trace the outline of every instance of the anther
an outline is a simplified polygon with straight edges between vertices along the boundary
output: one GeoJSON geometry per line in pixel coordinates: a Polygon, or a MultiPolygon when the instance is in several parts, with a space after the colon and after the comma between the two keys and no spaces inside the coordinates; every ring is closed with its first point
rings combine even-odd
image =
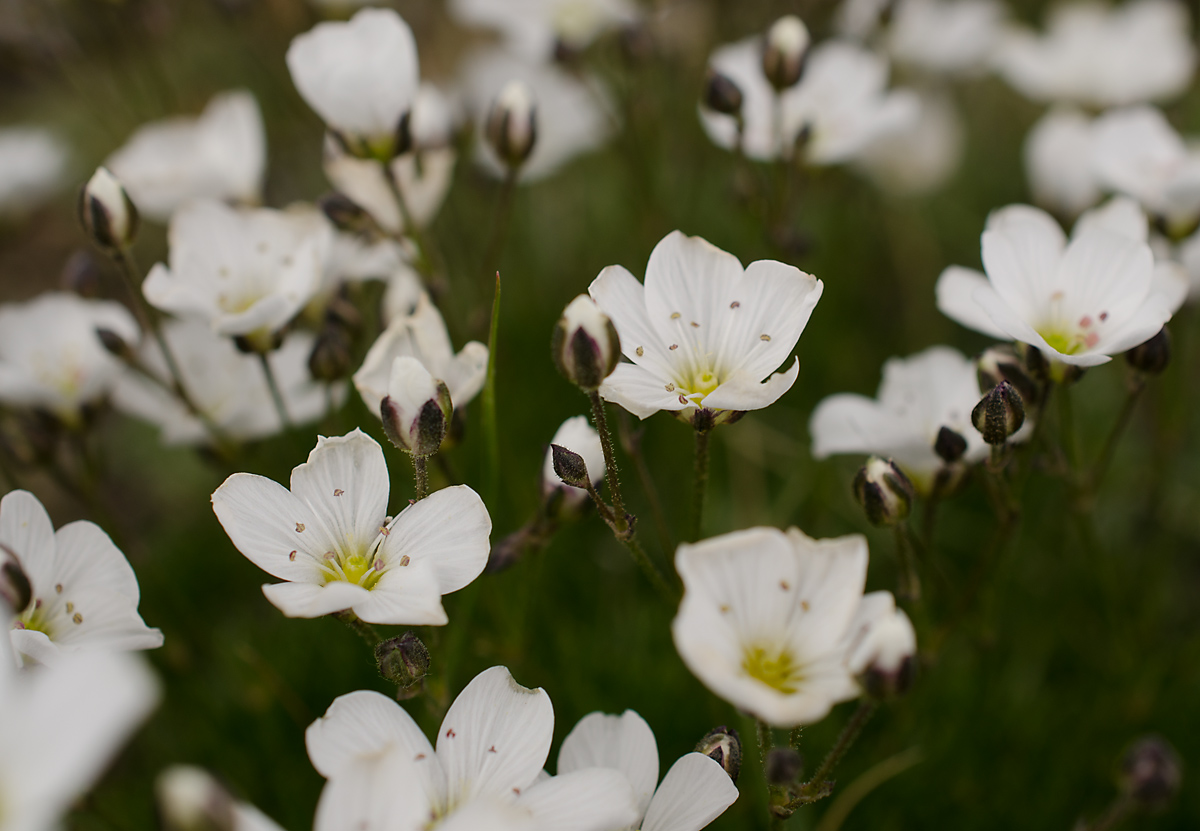
{"type": "Polygon", "coordinates": [[[765,342],[769,342],[772,338],[767,334],[763,334],[761,335],[760,336],[760,340],[765,342]]]}
{"type": "Polygon", "coordinates": [[[304,523],[296,522],[295,527],[296,532],[303,532],[305,529],[304,523]]]}
{"type": "Polygon", "coordinates": [[[678,344],[673,344],[668,348],[672,351],[677,350],[679,346],[678,344]]]}
{"type": "Polygon", "coordinates": [[[398,564],[402,567],[408,566],[411,561],[409,555],[403,555],[398,564]]]}
{"type": "Polygon", "coordinates": [[[730,309],[736,309],[740,307],[740,302],[738,301],[733,301],[730,305],[730,309]]]}
{"type": "Polygon", "coordinates": [[[669,392],[673,391],[675,390],[675,386],[673,383],[669,383],[665,385],[665,390],[669,392]]]}
{"type": "Polygon", "coordinates": [[[640,357],[644,355],[644,349],[642,346],[638,346],[635,351],[636,355],[640,357]]]}
{"type": "Polygon", "coordinates": [[[679,312],[675,312],[671,314],[671,319],[674,320],[681,318],[681,313],[679,312]]]}
{"type": "Polygon", "coordinates": [[[81,624],[83,621],[83,616],[79,613],[75,613],[72,619],[75,624],[81,624]]]}
{"type": "Polygon", "coordinates": [[[338,488],[334,490],[334,495],[335,497],[339,497],[344,493],[343,489],[338,488]]]}

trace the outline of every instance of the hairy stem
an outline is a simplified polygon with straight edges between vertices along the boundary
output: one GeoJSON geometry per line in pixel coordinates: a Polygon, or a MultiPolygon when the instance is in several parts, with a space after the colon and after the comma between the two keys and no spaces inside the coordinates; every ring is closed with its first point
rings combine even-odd
{"type": "Polygon", "coordinates": [[[710,448],[710,430],[695,430],[694,484],[692,506],[692,525],[689,539],[693,541],[699,540],[703,531],[703,523],[706,493],[709,476],[710,448]]]}

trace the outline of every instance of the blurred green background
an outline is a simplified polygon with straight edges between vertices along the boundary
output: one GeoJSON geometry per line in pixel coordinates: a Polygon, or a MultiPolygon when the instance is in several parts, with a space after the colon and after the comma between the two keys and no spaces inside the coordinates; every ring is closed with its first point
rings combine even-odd
{"type": "MultiPolygon", "coordinates": [[[[978,239],[989,209],[1029,199],[1019,153],[1025,132],[1041,112],[990,76],[952,88],[968,127],[963,168],[940,193],[918,199],[894,199],[845,169],[805,170],[792,229],[808,246],[781,248],[758,222],[732,156],[706,140],[695,110],[711,48],[762,30],[780,13],[799,12],[819,39],[828,34],[831,3],[672,2],[672,26],[653,32],[651,51],[633,56],[613,37],[583,58],[610,81],[626,120],[608,147],[517,193],[505,254],[497,371],[503,484],[491,508],[495,541],[524,523],[537,507],[542,453],[561,420],[586,411],[586,399],[556,374],[547,354],[551,328],[562,309],[606,264],[621,263],[641,278],[652,245],[674,228],[702,236],[746,262],[767,257],[789,261],[823,279],[827,288],[799,344],[801,379],[779,403],[715,434],[707,533],[796,524],[815,537],[865,531],[871,539],[870,589],[896,587],[892,535],[869,529],[849,490],[859,459],[811,460],[806,419],[819,399],[841,390],[874,394],[883,360],[943,342],[976,353],[987,341],[942,317],[933,306],[933,282],[948,263],[978,266],[978,239]]],[[[912,694],[878,714],[838,772],[839,791],[869,768],[916,747],[921,762],[872,791],[845,820],[844,829],[1068,827],[1099,814],[1114,796],[1114,764],[1128,741],[1150,731],[1169,738],[1186,762],[1200,759],[1200,480],[1195,399],[1200,357],[1194,309],[1173,321],[1175,360],[1145,395],[1092,512],[1074,516],[1064,484],[1035,476],[1018,533],[963,616],[955,613],[996,524],[978,482],[942,508],[936,549],[922,566],[928,598],[913,614],[924,653],[912,694]]],[[[363,642],[336,620],[287,620],[261,596],[262,574],[233,548],[207,505],[210,492],[234,469],[284,479],[315,444],[316,425],[252,448],[227,468],[186,449],[163,449],[152,429],[111,413],[98,425],[105,461],[102,520],[133,562],[142,587],[142,617],[165,632],[166,646],[149,656],[165,686],[161,708],[67,823],[82,830],[153,827],[152,780],[166,763],[205,765],[288,829],[309,828],[322,782],[304,753],[303,730],[338,695],[357,689],[388,690],[363,642]]],[[[145,120],[199,111],[213,93],[238,86],[253,90],[264,112],[269,146],[268,205],[315,199],[328,189],[319,168],[322,126],[294,92],[282,58],[290,39],[320,18],[301,0],[27,0],[5,4],[0,69],[0,124],[38,123],[58,130],[72,145],[78,182],[145,120]]],[[[446,599],[450,626],[421,632],[433,652],[434,671],[455,693],[479,670],[501,662],[526,686],[545,686],[555,706],[557,743],[586,712],[636,709],[656,731],[663,771],[715,724],[737,726],[746,744],[740,799],[712,828],[765,827],[766,798],[749,720],[709,694],[685,669],[670,642],[671,615],[595,515],[565,528],[545,551],[446,599]]],[[[448,265],[450,293],[440,302],[457,344],[480,335],[491,292],[480,269],[499,186],[460,158],[453,189],[431,230],[448,265]]],[[[69,191],[31,216],[0,228],[0,298],[14,301],[55,286],[68,255],[84,245],[69,191]]],[[[644,423],[644,447],[677,537],[687,525],[692,443],[689,428],[661,414],[644,423]]],[[[395,3],[417,34],[424,77],[448,81],[469,38],[451,24],[439,2],[395,3]]],[[[1124,364],[1119,360],[1088,373],[1073,391],[1086,459],[1094,458],[1124,396],[1124,364]]],[[[1200,828],[1200,785],[1187,769],[1181,795],[1165,813],[1131,819],[1129,828],[1200,828]]],[[[463,481],[482,487],[482,434],[477,403],[452,461],[463,481]]],[[[56,523],[95,515],[43,477],[22,482],[45,501],[56,523]]],[[[811,771],[855,705],[846,704],[803,734],[811,771]]],[[[651,555],[664,564],[643,493],[627,461],[624,481],[651,555]]],[[[383,441],[378,423],[355,397],[322,433],[362,427],[383,441]]],[[[412,492],[409,462],[389,448],[394,511],[412,492]]],[[[1200,128],[1200,97],[1194,92],[1167,112],[1183,132],[1200,128]]],[[[165,229],[147,224],[137,246],[145,266],[165,256],[165,229]]],[[[817,828],[828,801],[798,812],[788,828],[817,828]]],[[[431,733],[438,721],[419,698],[405,705],[431,733]]],[[[1016,13],[1039,17],[1039,4],[1025,3],[1016,13]]]]}

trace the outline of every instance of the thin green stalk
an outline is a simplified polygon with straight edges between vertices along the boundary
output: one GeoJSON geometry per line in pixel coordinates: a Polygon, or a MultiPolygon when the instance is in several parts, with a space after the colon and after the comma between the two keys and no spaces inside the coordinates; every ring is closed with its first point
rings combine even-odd
{"type": "Polygon", "coordinates": [[[1060,425],[1060,440],[1068,463],[1069,473],[1073,476],[1077,470],[1079,465],[1078,440],[1069,387],[1064,384],[1058,398],[1060,425]]]}
{"type": "Polygon", "coordinates": [[[893,526],[899,571],[898,594],[901,599],[913,602],[919,601],[921,597],[921,590],[920,579],[916,568],[913,548],[909,530],[906,522],[900,522],[893,526]]]}
{"type": "Polygon", "coordinates": [[[489,352],[485,383],[482,393],[483,425],[484,430],[486,470],[485,493],[488,497],[488,503],[495,509],[499,491],[500,463],[500,448],[498,434],[496,391],[496,368],[501,295],[501,278],[497,271],[495,278],[495,289],[489,331],[488,348],[489,352]]]}
{"type": "Polygon", "coordinates": [[[1130,423],[1138,401],[1146,385],[1143,378],[1139,377],[1132,381],[1128,392],[1116,421],[1106,438],[1100,454],[1086,480],[1085,491],[1093,495],[1105,476],[1111,463],[1117,444],[1130,423]]]}
{"type": "Polygon", "coordinates": [[[710,458],[709,445],[710,430],[695,430],[694,482],[692,512],[692,525],[689,540],[696,541],[700,539],[703,531],[703,523],[706,493],[709,476],[709,470],[710,458]]]}
{"type": "Polygon", "coordinates": [[[783,818],[776,815],[774,809],[776,802],[776,788],[770,784],[767,769],[767,757],[773,746],[773,736],[771,728],[763,719],[756,719],[756,733],[760,767],[762,771],[768,795],[768,802],[767,806],[769,827],[775,829],[782,828],[783,818]]]}
{"type": "Polygon", "coordinates": [[[922,761],[923,757],[919,748],[913,747],[886,759],[871,767],[843,789],[824,812],[815,831],[839,831],[845,820],[854,808],[870,793],[889,780],[911,768],[922,761]]]}
{"type": "Polygon", "coordinates": [[[431,250],[423,229],[415,222],[400,184],[390,161],[380,163],[383,169],[385,179],[397,204],[403,225],[403,234],[408,236],[416,245],[418,249],[418,259],[414,264],[418,270],[427,281],[431,280],[434,274],[431,256],[431,250]]]}
{"type": "Polygon", "coordinates": [[[376,647],[383,639],[371,624],[361,620],[353,611],[347,609],[342,611],[333,613],[334,617],[344,623],[364,640],[370,646],[373,654],[376,647]]]}
{"type": "Polygon", "coordinates": [[[482,272],[485,278],[496,272],[507,236],[520,169],[509,165],[496,202],[491,231],[485,253],[482,272]]]}
{"type": "Polygon", "coordinates": [[[642,451],[641,436],[640,432],[635,435],[629,426],[629,415],[623,410],[619,412],[618,427],[618,435],[621,445],[628,456],[633,459],[636,472],[643,491],[649,503],[660,545],[665,557],[669,559],[675,550],[675,546],[658,491],[642,451]]]}
{"type": "Polygon", "coordinates": [[[865,726],[878,708],[878,703],[869,699],[864,699],[842,731],[834,745],[811,778],[801,789],[798,801],[802,803],[815,801],[823,795],[825,782],[857,739],[865,726]]]}
{"type": "Polygon", "coordinates": [[[292,430],[293,424],[288,414],[283,397],[266,352],[258,352],[258,357],[264,374],[265,380],[275,407],[280,418],[284,430],[292,430]]]}
{"type": "Polygon", "coordinates": [[[415,491],[416,491],[415,500],[419,501],[425,498],[428,494],[428,457],[420,455],[412,455],[412,460],[414,469],[415,491]]]}

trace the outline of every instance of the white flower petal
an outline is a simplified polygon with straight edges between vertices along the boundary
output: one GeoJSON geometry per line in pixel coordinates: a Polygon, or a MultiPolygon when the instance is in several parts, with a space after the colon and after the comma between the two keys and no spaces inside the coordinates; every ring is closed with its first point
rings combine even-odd
{"type": "Polygon", "coordinates": [[[644,816],[654,793],[658,778],[659,760],[654,734],[642,717],[632,710],[627,710],[620,716],[594,712],[581,719],[564,739],[559,753],[557,770],[560,775],[593,767],[614,769],[624,773],[632,787],[638,817],[644,816]]]}
{"type": "Polygon", "coordinates": [[[669,390],[662,378],[639,366],[629,363],[619,363],[613,372],[602,383],[598,391],[604,400],[618,405],[640,419],[644,419],[660,410],[677,411],[696,406],[676,391],[673,384],[669,390]]]}
{"type": "Polygon", "coordinates": [[[373,594],[359,585],[343,581],[332,581],[324,585],[305,582],[287,582],[275,584],[263,584],[262,589],[266,599],[289,617],[298,618],[314,618],[349,609],[367,600],[373,594]]]}
{"type": "Polygon", "coordinates": [[[292,494],[306,503],[325,532],[342,548],[349,550],[366,550],[378,538],[387,510],[389,479],[382,449],[376,441],[357,428],[343,437],[318,437],[317,445],[310,453],[306,462],[293,469],[290,482],[292,494]]]}
{"type": "Polygon", "coordinates": [[[389,568],[372,590],[355,603],[352,609],[357,616],[369,623],[407,625],[444,625],[449,621],[442,604],[437,572],[429,560],[423,560],[407,566],[389,568]]]}
{"type": "Polygon", "coordinates": [[[725,811],[738,798],[739,790],[719,763],[700,753],[693,752],[684,755],[670,768],[654,796],[641,827],[643,831],[697,831],[707,826],[725,811]]]}
{"type": "Polygon", "coordinates": [[[711,393],[700,400],[701,405],[712,409],[733,410],[753,410],[765,408],[776,401],[794,385],[799,373],[800,364],[798,356],[786,371],[772,374],[763,382],[756,381],[754,375],[743,372],[734,373],[711,393]]]}
{"type": "Polygon", "coordinates": [[[392,523],[381,550],[391,568],[407,555],[411,563],[427,563],[436,575],[441,594],[447,594],[466,586],[482,572],[490,549],[489,540],[492,524],[487,510],[478,494],[465,484],[442,489],[407,507],[392,523]]]}
{"type": "Polygon", "coordinates": [[[629,827],[635,824],[640,814],[635,805],[630,783],[624,774],[617,770],[594,767],[563,774],[538,782],[521,793],[517,800],[517,805],[529,811],[538,827],[560,831],[611,831],[629,827]]]}
{"type": "Polygon", "coordinates": [[[373,759],[394,752],[412,761],[418,777],[425,785],[422,789],[430,793],[444,787],[444,775],[432,746],[412,717],[390,697],[372,691],[358,691],[343,695],[334,700],[323,716],[312,723],[305,732],[305,742],[310,761],[320,774],[328,779],[339,778],[356,759],[373,759]]]}
{"type": "Polygon", "coordinates": [[[321,793],[314,820],[314,831],[414,831],[423,827],[432,815],[431,799],[421,787],[419,776],[413,774],[413,765],[407,757],[393,752],[374,758],[356,758],[347,763],[336,776],[327,782],[321,793]]]}
{"type": "Polygon", "coordinates": [[[30,491],[16,490],[8,493],[0,501],[0,542],[9,547],[21,564],[35,591],[49,591],[53,585],[53,565],[56,553],[55,532],[49,516],[39,500],[30,491]]]}
{"type": "Polygon", "coordinates": [[[588,288],[589,293],[596,303],[612,321],[618,333],[623,354],[631,361],[647,369],[657,377],[670,377],[673,372],[666,345],[648,319],[644,286],[623,266],[615,265],[604,268],[588,288]]]}

